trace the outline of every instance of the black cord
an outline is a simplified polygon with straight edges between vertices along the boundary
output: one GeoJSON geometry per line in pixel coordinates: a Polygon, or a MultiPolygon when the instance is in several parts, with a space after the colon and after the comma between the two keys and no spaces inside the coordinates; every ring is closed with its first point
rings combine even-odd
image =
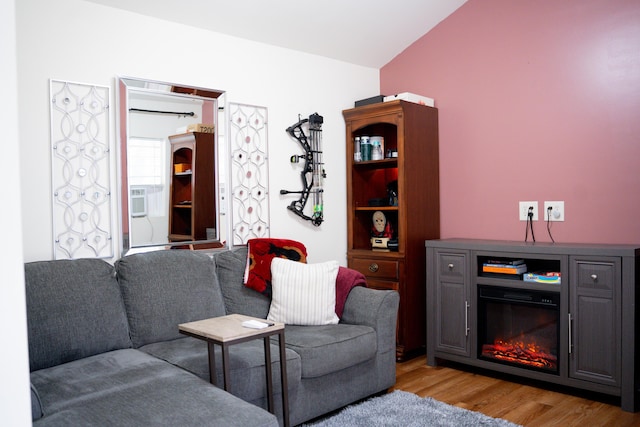
{"type": "Polygon", "coordinates": [[[528,216],[526,228],[525,241],[526,243],[528,240],[528,233],[531,229],[531,233],[532,241],[535,242],[535,239],[533,227],[533,208],[529,208],[528,212],[528,216]]]}
{"type": "Polygon", "coordinates": [[[552,242],[555,243],[555,241],[551,233],[551,220],[550,220],[552,208],[550,207],[548,208],[547,209],[547,230],[552,242]]]}

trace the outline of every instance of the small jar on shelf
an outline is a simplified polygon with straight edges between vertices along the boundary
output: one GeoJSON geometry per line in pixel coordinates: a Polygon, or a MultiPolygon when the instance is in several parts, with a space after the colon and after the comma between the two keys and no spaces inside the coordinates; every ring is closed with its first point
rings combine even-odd
{"type": "Polygon", "coordinates": [[[354,139],[354,162],[358,162],[362,161],[361,142],[361,138],[357,135],[354,139]]]}

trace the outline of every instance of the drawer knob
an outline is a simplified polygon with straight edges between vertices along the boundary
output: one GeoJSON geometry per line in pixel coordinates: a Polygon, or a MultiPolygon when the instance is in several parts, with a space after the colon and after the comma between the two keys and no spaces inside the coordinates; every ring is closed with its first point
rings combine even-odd
{"type": "Polygon", "coordinates": [[[448,269],[452,271],[454,268],[454,264],[450,263],[448,265],[448,269]]]}
{"type": "Polygon", "coordinates": [[[370,272],[374,273],[378,271],[379,267],[377,263],[371,263],[368,268],[370,272]]]}
{"type": "Polygon", "coordinates": [[[598,277],[597,274],[591,274],[591,276],[590,276],[594,282],[595,281],[599,278],[598,277]]]}

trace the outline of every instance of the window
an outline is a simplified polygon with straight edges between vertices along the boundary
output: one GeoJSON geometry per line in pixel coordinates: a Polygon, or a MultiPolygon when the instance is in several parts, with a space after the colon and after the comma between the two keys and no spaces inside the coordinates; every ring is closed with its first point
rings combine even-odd
{"type": "Polygon", "coordinates": [[[164,189],[166,185],[168,172],[167,153],[167,143],[164,139],[150,138],[139,138],[133,137],[129,139],[128,148],[128,171],[129,187],[131,190],[136,189],[136,194],[146,193],[146,213],[150,216],[168,216],[166,197],[164,189]]]}

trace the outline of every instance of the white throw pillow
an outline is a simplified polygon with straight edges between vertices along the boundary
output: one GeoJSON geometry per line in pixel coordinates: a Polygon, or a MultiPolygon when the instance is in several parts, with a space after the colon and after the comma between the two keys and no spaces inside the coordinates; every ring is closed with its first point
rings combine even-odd
{"type": "Polygon", "coordinates": [[[295,325],[316,325],[337,324],[339,319],[335,312],[336,292],[335,288],[339,265],[336,261],[314,264],[306,264],[282,258],[274,258],[271,264],[272,286],[272,300],[267,320],[295,325]]]}

